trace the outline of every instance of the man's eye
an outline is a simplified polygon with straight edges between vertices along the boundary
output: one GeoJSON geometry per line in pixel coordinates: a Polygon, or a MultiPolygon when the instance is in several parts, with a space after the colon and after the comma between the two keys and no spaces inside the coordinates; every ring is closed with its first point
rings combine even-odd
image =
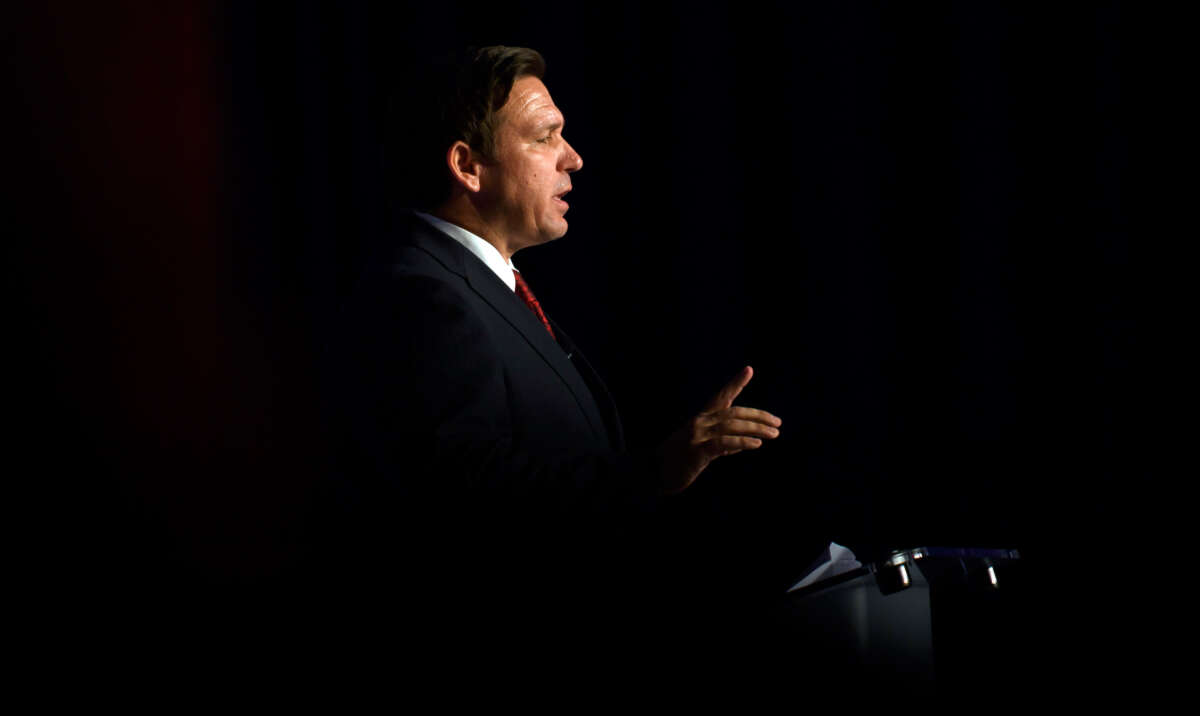
{"type": "Polygon", "coordinates": [[[552,137],[552,135],[548,135],[544,137],[537,140],[540,143],[548,143],[552,137]]]}

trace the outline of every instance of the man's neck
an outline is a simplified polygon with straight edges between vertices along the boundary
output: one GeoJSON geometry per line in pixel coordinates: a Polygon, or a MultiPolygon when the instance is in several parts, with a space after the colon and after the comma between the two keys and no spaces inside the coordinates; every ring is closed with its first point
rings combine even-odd
{"type": "Polygon", "coordinates": [[[496,248],[506,262],[510,261],[515,250],[511,250],[507,242],[497,240],[497,232],[491,229],[487,223],[469,202],[465,207],[453,202],[448,202],[428,212],[433,216],[458,226],[480,237],[496,248]]]}

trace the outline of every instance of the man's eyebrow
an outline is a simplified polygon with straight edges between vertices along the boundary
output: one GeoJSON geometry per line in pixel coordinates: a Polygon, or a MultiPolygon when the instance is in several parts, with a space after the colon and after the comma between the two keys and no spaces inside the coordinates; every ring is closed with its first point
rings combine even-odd
{"type": "Polygon", "coordinates": [[[536,125],[536,129],[539,133],[546,131],[561,130],[565,123],[565,119],[553,118],[536,125]]]}

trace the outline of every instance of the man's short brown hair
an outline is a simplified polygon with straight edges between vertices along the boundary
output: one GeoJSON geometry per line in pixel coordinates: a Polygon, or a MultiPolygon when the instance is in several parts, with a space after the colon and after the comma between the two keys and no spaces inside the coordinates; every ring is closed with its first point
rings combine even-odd
{"type": "Polygon", "coordinates": [[[401,133],[394,144],[396,168],[400,171],[402,201],[422,209],[432,209],[449,197],[451,178],[445,162],[446,151],[456,141],[462,141],[489,160],[495,157],[498,113],[505,103],[515,81],[524,76],[545,77],[545,61],[537,51],[521,47],[491,46],[480,48],[470,48],[433,62],[420,78],[399,95],[395,104],[392,130],[401,133]]]}

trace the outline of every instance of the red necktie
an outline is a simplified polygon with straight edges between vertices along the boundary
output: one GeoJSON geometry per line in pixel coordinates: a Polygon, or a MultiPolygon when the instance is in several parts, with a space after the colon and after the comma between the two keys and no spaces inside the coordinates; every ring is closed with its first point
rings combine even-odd
{"type": "Polygon", "coordinates": [[[556,340],[553,330],[539,303],[526,282],[525,282],[520,273],[514,270],[514,274],[516,281],[516,293],[541,322],[549,333],[552,338],[556,340]]]}

